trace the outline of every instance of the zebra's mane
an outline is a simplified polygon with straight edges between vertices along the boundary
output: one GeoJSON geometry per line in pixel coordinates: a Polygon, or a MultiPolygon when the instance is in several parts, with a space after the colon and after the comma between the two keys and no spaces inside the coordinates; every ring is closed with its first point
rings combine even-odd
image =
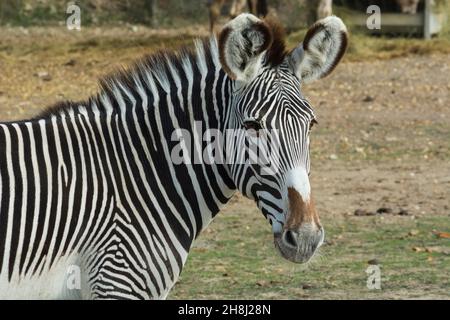
{"type": "MultiPolygon", "coordinates": [[[[171,92],[170,91],[173,80],[170,73],[185,70],[193,70],[193,67],[204,70],[211,68],[220,68],[219,54],[218,45],[216,37],[212,37],[195,40],[194,46],[183,46],[176,50],[160,50],[136,60],[130,67],[124,68],[118,68],[108,75],[99,80],[99,89],[98,93],[84,101],[77,102],[68,100],[56,103],[45,109],[33,119],[45,119],[50,117],[63,115],[67,112],[76,112],[82,108],[90,108],[92,105],[101,106],[104,98],[114,101],[115,91],[122,87],[134,92],[136,91],[136,82],[139,81],[143,84],[148,84],[149,77],[153,79],[154,83],[167,93],[171,92]]],[[[272,66],[276,66],[282,63],[287,53],[285,42],[285,33],[284,29],[278,21],[270,19],[264,20],[269,26],[272,32],[273,40],[267,51],[266,58],[266,63],[272,66]]]]}
{"type": "Polygon", "coordinates": [[[69,100],[58,102],[48,107],[32,119],[45,119],[54,116],[62,115],[69,111],[77,112],[79,108],[88,108],[93,105],[101,106],[104,97],[114,102],[114,91],[122,87],[134,92],[136,91],[136,81],[140,81],[143,84],[148,84],[149,77],[153,79],[154,83],[160,88],[166,92],[170,92],[171,81],[170,73],[183,69],[196,67],[199,68],[207,68],[219,65],[217,43],[215,37],[194,40],[194,46],[183,46],[176,50],[160,50],[142,57],[134,61],[130,66],[117,68],[112,72],[101,78],[98,83],[99,89],[96,94],[83,101],[73,101],[69,100]]]}

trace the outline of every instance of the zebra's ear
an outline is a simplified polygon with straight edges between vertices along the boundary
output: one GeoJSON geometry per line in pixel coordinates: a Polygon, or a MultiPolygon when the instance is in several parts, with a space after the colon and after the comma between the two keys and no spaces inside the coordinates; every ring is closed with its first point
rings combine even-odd
{"type": "Polygon", "coordinates": [[[233,79],[244,82],[249,82],[254,79],[261,67],[263,54],[270,46],[273,40],[272,32],[266,23],[251,14],[241,14],[225,25],[219,36],[218,44],[219,50],[219,57],[224,71],[233,79]]]}
{"type": "Polygon", "coordinates": [[[334,16],[330,16],[316,22],[307,32],[303,42],[288,55],[287,58],[294,72],[303,83],[309,83],[313,81],[324,77],[331,73],[340,61],[346,51],[348,40],[347,28],[340,18],[334,16]]]}

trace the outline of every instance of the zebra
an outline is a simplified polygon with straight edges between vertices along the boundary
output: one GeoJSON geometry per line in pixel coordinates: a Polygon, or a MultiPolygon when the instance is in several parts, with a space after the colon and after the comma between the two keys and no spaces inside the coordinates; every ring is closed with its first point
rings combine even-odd
{"type": "MultiPolygon", "coordinates": [[[[260,19],[250,14],[241,14],[226,25],[219,36],[197,41],[194,47],[152,54],[136,62],[134,66],[103,79],[98,94],[83,102],[65,102],[54,106],[30,120],[0,123],[0,299],[165,299],[177,281],[194,241],[237,190],[255,202],[272,227],[275,246],[284,258],[297,263],[307,262],[324,241],[324,231],[313,201],[310,184],[309,133],[316,120],[311,104],[301,94],[301,86],[328,75],[343,57],[347,44],[347,31],[342,21],[334,15],[318,21],[307,32],[303,42],[292,50],[286,50],[283,30],[277,22],[260,19]],[[237,129],[255,133],[271,128],[279,130],[279,170],[272,175],[262,175],[257,164],[245,162],[219,163],[173,164],[170,151],[179,143],[172,140],[174,130],[181,129],[192,133],[195,121],[200,121],[205,129],[237,129]]],[[[197,140],[192,143],[195,152],[200,152],[207,142],[197,140]]]]}

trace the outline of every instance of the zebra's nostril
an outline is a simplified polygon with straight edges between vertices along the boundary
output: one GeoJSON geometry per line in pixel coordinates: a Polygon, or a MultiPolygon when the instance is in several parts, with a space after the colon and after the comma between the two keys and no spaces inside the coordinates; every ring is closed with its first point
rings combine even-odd
{"type": "Polygon", "coordinates": [[[323,228],[304,223],[301,227],[283,230],[282,234],[274,234],[275,241],[275,245],[283,257],[290,261],[298,263],[304,263],[310,260],[315,253],[318,247],[322,244],[324,235],[323,228]]]}
{"type": "Polygon", "coordinates": [[[291,245],[289,246],[297,247],[297,234],[294,232],[289,230],[285,232],[285,237],[284,237],[286,244],[291,245]]]}

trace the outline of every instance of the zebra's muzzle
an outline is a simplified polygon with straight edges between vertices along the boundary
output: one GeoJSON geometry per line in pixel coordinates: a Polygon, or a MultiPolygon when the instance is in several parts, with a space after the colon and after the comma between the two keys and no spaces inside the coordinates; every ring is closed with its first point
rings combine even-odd
{"type": "Polygon", "coordinates": [[[304,201],[300,193],[294,187],[288,187],[288,212],[286,221],[282,232],[275,235],[275,245],[283,257],[290,261],[297,263],[305,263],[309,261],[323,242],[324,238],[324,230],[322,227],[311,196],[307,201],[304,201]]]}
{"type": "Polygon", "coordinates": [[[295,263],[305,263],[309,261],[323,242],[324,238],[324,231],[322,227],[318,228],[317,226],[310,224],[304,224],[301,228],[294,230],[285,229],[281,234],[276,234],[274,238],[275,246],[284,258],[295,263]]]}

